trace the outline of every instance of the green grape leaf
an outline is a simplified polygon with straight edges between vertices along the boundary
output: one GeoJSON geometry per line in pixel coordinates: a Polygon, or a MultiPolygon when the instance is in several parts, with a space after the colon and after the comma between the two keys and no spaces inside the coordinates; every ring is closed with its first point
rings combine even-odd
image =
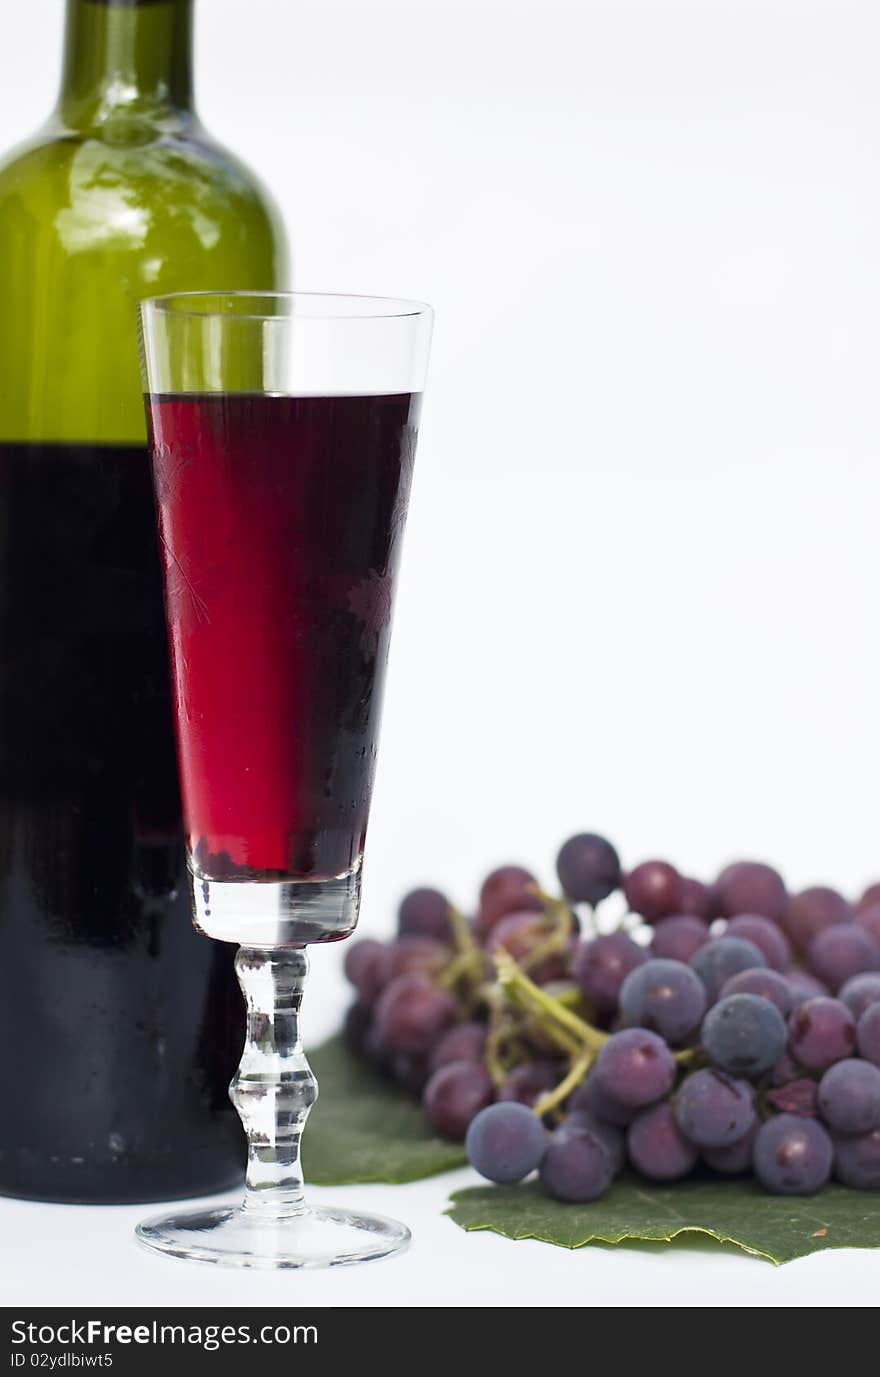
{"type": "Polygon", "coordinates": [[[573,1249],[592,1243],[616,1244],[625,1241],[669,1242],[697,1232],[779,1265],[828,1247],[880,1247],[880,1217],[876,1196],[832,1184],[814,1197],[770,1196],[751,1180],[694,1179],[662,1187],[624,1177],[599,1201],[581,1205],[565,1204],[546,1197],[536,1182],[504,1187],[482,1186],[453,1193],[447,1214],[464,1230],[490,1230],[511,1239],[534,1239],[573,1249]]]}
{"type": "Polygon", "coordinates": [[[335,1037],[307,1055],[319,1083],[319,1098],[309,1117],[303,1140],[305,1180],[316,1185],[338,1185],[356,1183],[404,1183],[427,1177],[465,1164],[464,1147],[433,1137],[420,1104],[413,1096],[379,1075],[370,1065],[349,1053],[341,1037],[335,1037]]]}

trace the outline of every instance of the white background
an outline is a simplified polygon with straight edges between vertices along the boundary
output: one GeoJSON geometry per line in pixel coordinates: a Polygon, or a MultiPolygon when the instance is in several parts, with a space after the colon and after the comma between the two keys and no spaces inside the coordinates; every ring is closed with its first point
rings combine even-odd
{"type": "MultiPolygon", "coordinates": [[[[659,853],[704,876],[740,853],[773,858],[796,886],[824,879],[853,891],[880,872],[880,642],[875,631],[880,575],[877,376],[880,369],[880,85],[876,79],[880,20],[872,0],[199,0],[199,99],[207,125],[257,168],[276,193],[292,234],[298,287],[421,296],[437,308],[437,325],[403,573],[368,860],[363,930],[387,931],[397,895],[415,881],[436,881],[468,906],[482,872],[501,860],[524,860],[550,881],[555,847],[573,829],[606,830],[629,863],[659,853]]],[[[33,1301],[160,1300],[487,1303],[853,1304],[877,1294],[874,1256],[832,1253],[781,1269],[709,1252],[572,1253],[459,1233],[439,1216],[447,1181],[397,1191],[356,1189],[356,1198],[423,1223],[422,1243],[405,1260],[299,1282],[217,1276],[140,1257],[128,1248],[129,1211],[76,1211],[4,1204],[0,1249],[17,1252],[12,1299],[33,1301]],[[71,1250],[84,1233],[93,1249],[85,1264],[71,1250]],[[51,1235],[56,1276],[47,1280],[45,1249],[51,1235]]],[[[62,0],[31,0],[7,13],[0,53],[0,147],[39,124],[55,96],[62,0]]],[[[338,951],[317,953],[307,1014],[315,1038],[334,1027],[343,1004],[338,951]]]]}

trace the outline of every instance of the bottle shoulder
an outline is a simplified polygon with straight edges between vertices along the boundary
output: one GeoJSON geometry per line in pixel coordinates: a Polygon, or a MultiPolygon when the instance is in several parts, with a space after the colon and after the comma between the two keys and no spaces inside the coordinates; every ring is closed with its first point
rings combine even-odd
{"type": "Polygon", "coordinates": [[[287,272],[286,246],[281,222],[272,200],[250,169],[192,122],[181,128],[139,126],[128,120],[125,126],[82,132],[52,126],[13,152],[0,167],[0,258],[5,250],[10,261],[46,264],[46,258],[80,262],[115,259],[120,253],[154,264],[156,290],[176,290],[180,281],[201,280],[202,275],[233,280],[237,258],[249,262],[261,285],[285,284],[287,272]]]}
{"type": "Polygon", "coordinates": [[[113,126],[108,120],[105,126],[89,131],[68,130],[53,123],[0,158],[0,202],[26,195],[36,183],[54,186],[55,192],[97,190],[125,181],[132,190],[172,189],[189,198],[202,200],[216,194],[227,200],[274,210],[267,192],[253,172],[242,161],[210,137],[202,127],[194,122],[178,128],[130,121],[113,126]]]}

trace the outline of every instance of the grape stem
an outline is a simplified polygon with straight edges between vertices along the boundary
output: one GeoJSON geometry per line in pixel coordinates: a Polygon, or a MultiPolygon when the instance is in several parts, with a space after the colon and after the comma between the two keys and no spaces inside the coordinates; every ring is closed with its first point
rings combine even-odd
{"type": "Polygon", "coordinates": [[[501,948],[495,954],[498,981],[504,994],[511,1002],[532,1015],[540,1028],[571,1056],[577,1058],[587,1049],[594,1055],[608,1039],[608,1035],[593,1027],[538,986],[522,971],[510,955],[501,948]]]}
{"type": "MultiPolygon", "coordinates": [[[[469,924],[465,916],[457,909],[450,904],[449,913],[457,953],[441,976],[439,982],[443,988],[452,988],[460,981],[478,987],[482,985],[485,978],[485,957],[475,941],[469,924]]],[[[469,1003],[474,1004],[475,989],[471,994],[469,1003]]]]}
{"type": "Polygon", "coordinates": [[[542,1119],[566,1101],[569,1096],[585,1079],[595,1058],[595,1051],[586,1048],[580,1056],[573,1058],[568,1072],[552,1091],[535,1103],[534,1112],[542,1119]]]}

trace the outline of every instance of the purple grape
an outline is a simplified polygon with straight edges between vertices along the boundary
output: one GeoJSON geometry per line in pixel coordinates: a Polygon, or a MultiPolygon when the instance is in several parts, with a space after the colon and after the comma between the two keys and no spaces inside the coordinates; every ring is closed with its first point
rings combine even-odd
{"type": "Polygon", "coordinates": [[[740,861],[726,867],[719,876],[715,886],[718,914],[730,918],[743,914],[763,916],[775,922],[780,922],[787,908],[788,896],[783,879],[775,869],[763,863],[751,861],[740,861]]]}
{"type": "Polygon", "coordinates": [[[594,907],[621,885],[621,867],[617,851],[606,839],[596,834],[584,833],[569,838],[560,849],[556,862],[557,873],[563,892],[571,902],[589,904],[594,907]]]}
{"type": "Polygon", "coordinates": [[[531,1108],[545,1095],[554,1089],[564,1076],[566,1069],[557,1062],[542,1060],[524,1062],[511,1070],[498,1093],[498,1100],[503,1101],[515,1101],[531,1108]]]}
{"type": "Polygon", "coordinates": [[[488,1180],[501,1184],[519,1182],[539,1167],[547,1147],[547,1135],[541,1123],[529,1109],[518,1103],[494,1103],[480,1110],[469,1124],[465,1139],[465,1148],[471,1165],[488,1180]]]}
{"type": "Polygon", "coordinates": [[[608,1190],[614,1175],[612,1160],[604,1145],[596,1135],[585,1129],[574,1131],[569,1127],[557,1132],[552,1136],[540,1169],[540,1179],[545,1191],[555,1199],[570,1202],[585,1202],[598,1199],[608,1190]]]}
{"type": "Polygon", "coordinates": [[[710,932],[707,924],[699,917],[686,914],[677,914],[661,920],[654,929],[650,949],[653,956],[663,959],[669,959],[688,963],[698,950],[710,941],[710,932]]]}
{"type": "Polygon", "coordinates": [[[738,992],[721,999],[707,1014],[702,1024],[701,1039],[704,1049],[715,1066],[734,1075],[754,1079],[770,1069],[785,1050],[787,1038],[786,1022],[774,1003],[758,995],[738,992]]]}
{"type": "Polygon", "coordinates": [[[827,997],[816,997],[797,1007],[789,1018],[789,1048],[800,1065],[815,1071],[824,1071],[836,1062],[853,1055],[856,1043],[856,1024],[848,1008],[838,1000],[827,997]]]}
{"type": "Polygon", "coordinates": [[[692,1171],[698,1159],[698,1150],[681,1132],[670,1104],[663,1102],[641,1111],[630,1126],[627,1135],[627,1148],[630,1161],[637,1171],[649,1179],[659,1181],[672,1181],[682,1179],[692,1171]]]}
{"type": "Polygon", "coordinates": [[[815,937],[827,928],[839,923],[852,921],[854,914],[852,906],[839,892],[825,886],[814,886],[803,891],[791,899],[785,914],[783,925],[793,946],[801,951],[806,951],[815,937]]]}
{"type": "Polygon", "coordinates": [[[519,865],[506,865],[496,869],[487,876],[481,888],[479,910],[476,921],[476,930],[480,940],[485,941],[495,924],[508,914],[521,911],[544,912],[544,903],[536,892],[537,882],[533,874],[519,865]]]}
{"type": "Polygon", "coordinates": [[[653,923],[663,918],[680,912],[684,891],[684,880],[675,868],[666,862],[658,860],[650,860],[642,863],[633,869],[625,878],[623,888],[630,910],[640,915],[648,922],[653,923]]]}
{"type": "Polygon", "coordinates": [[[859,1017],[857,1024],[857,1045],[860,1055],[873,1065],[880,1066],[880,1004],[873,1004],[868,1006],[859,1017]]]}
{"type": "Polygon", "coordinates": [[[627,975],[620,989],[619,1001],[622,1014],[630,1024],[652,1030],[674,1046],[689,1040],[700,1026],[706,1009],[706,992],[701,980],[688,966],[678,961],[654,959],[638,966],[627,975]]]}
{"type": "Polygon", "coordinates": [[[598,1013],[609,1013],[616,1009],[622,982],[631,971],[649,959],[646,950],[622,932],[614,932],[577,944],[572,963],[572,974],[583,993],[598,1013]]]}
{"type": "Polygon", "coordinates": [[[746,1081],[734,1078],[719,1070],[706,1068],[694,1072],[683,1081],[674,1098],[674,1111],[679,1128],[690,1141],[703,1149],[729,1146],[743,1137],[750,1129],[755,1119],[754,1094],[751,1086],[746,1081]]]}
{"type": "Polygon", "coordinates": [[[616,1177],[625,1163],[625,1138],[621,1129],[599,1119],[594,1113],[587,1109],[581,1109],[568,1114],[556,1132],[561,1135],[567,1132],[576,1132],[589,1131],[603,1144],[612,1162],[613,1173],[616,1177]]]}
{"type": "Polygon", "coordinates": [[[755,1141],[753,1157],[755,1172],[760,1182],[769,1193],[787,1195],[803,1195],[816,1193],[830,1177],[833,1152],[831,1140],[827,1132],[817,1121],[788,1114],[782,1114],[764,1123],[759,1130],[755,1141]]]}
{"type": "Polygon", "coordinates": [[[847,1187],[863,1190],[880,1190],[880,1129],[874,1129],[860,1136],[841,1136],[834,1142],[834,1169],[837,1179],[847,1187]]]}
{"type": "Polygon", "coordinates": [[[857,913],[856,920],[876,943],[880,946],[880,903],[876,903],[857,913]]]}
{"type": "Polygon", "coordinates": [[[828,1127],[837,1133],[862,1134],[880,1126],[880,1069],[867,1061],[853,1058],[838,1062],[824,1073],[818,1089],[818,1103],[820,1112],[828,1127]]]}
{"type": "Polygon", "coordinates": [[[880,973],[866,973],[851,977],[844,985],[838,993],[838,998],[847,1005],[856,1021],[870,1004],[880,1002],[880,973]]]}
{"type": "Polygon", "coordinates": [[[721,1000],[736,994],[751,994],[769,1000],[779,1011],[783,1018],[787,1018],[795,1005],[795,998],[787,978],[774,969],[756,967],[739,972],[727,980],[721,988],[720,995],[721,1000]]]}
{"type": "Polygon", "coordinates": [[[673,1055],[664,1041],[649,1029],[633,1028],[614,1033],[599,1051],[591,1075],[605,1095],[631,1108],[640,1108],[658,1101],[672,1089],[676,1075],[676,1065],[673,1055]]]}
{"type": "Polygon", "coordinates": [[[396,1082],[411,1093],[420,1096],[431,1074],[427,1057],[423,1055],[415,1056],[403,1053],[392,1057],[390,1064],[390,1071],[393,1078],[396,1082]]]}
{"type": "Polygon", "coordinates": [[[836,992],[853,976],[877,970],[880,965],[880,950],[867,931],[855,921],[835,925],[819,933],[810,944],[808,951],[808,959],[813,972],[836,992]]]}
{"type": "Polygon", "coordinates": [[[457,1009],[455,1002],[449,995],[432,985],[423,975],[400,975],[385,988],[376,1006],[375,1028],[382,1046],[391,1054],[427,1055],[433,1045],[455,1020],[457,1009]]]}
{"type": "Polygon", "coordinates": [[[756,1119],[746,1134],[735,1142],[727,1146],[703,1150],[703,1159],[710,1168],[723,1175],[741,1175],[751,1169],[754,1144],[759,1125],[756,1119]]]}
{"type": "Polygon", "coordinates": [[[679,906],[679,915],[688,916],[695,916],[708,922],[717,915],[717,897],[713,888],[696,879],[685,877],[682,881],[682,895],[679,906]]]}
{"type": "Polygon", "coordinates": [[[370,1029],[372,1021],[372,1011],[370,1007],[359,999],[349,1007],[345,1015],[343,1025],[343,1038],[348,1047],[357,1052],[363,1051],[365,1040],[370,1029]]]}
{"type": "Polygon", "coordinates": [[[423,1102],[429,1122],[440,1136],[451,1141],[463,1141],[470,1123],[480,1111],[495,1099],[494,1084],[485,1068],[469,1061],[447,1063],[432,1074],[424,1089],[423,1102]]]}
{"type": "Polygon", "coordinates": [[[710,1005],[716,1001],[726,981],[741,971],[757,967],[766,967],[766,959],[760,950],[750,941],[734,937],[723,937],[712,940],[697,952],[689,964],[704,984],[710,1005]]]}
{"type": "Polygon", "coordinates": [[[398,910],[398,934],[403,935],[413,935],[435,939],[448,945],[452,943],[454,934],[450,913],[450,905],[445,895],[431,887],[421,887],[408,892],[401,901],[398,910]]]}
{"type": "Polygon", "coordinates": [[[432,1072],[453,1061],[469,1061],[482,1064],[484,1055],[487,1033],[485,1025],[475,1022],[464,1022],[453,1026],[443,1034],[434,1046],[430,1056],[430,1068],[432,1072]]]}
{"type": "Polygon", "coordinates": [[[388,948],[382,943],[369,938],[362,938],[348,945],[344,961],[344,973],[357,992],[361,1001],[370,1006],[374,1004],[390,979],[390,956],[388,948]]]}
{"type": "Polygon", "coordinates": [[[830,992],[827,986],[820,980],[804,970],[798,969],[791,969],[785,973],[788,982],[793,994],[795,1006],[815,997],[828,996],[830,992]]]}
{"type": "Polygon", "coordinates": [[[778,925],[771,920],[760,915],[750,914],[740,914],[730,919],[724,935],[750,940],[763,954],[769,967],[779,972],[785,972],[791,964],[791,948],[787,938],[778,925]]]}
{"type": "Polygon", "coordinates": [[[857,912],[860,914],[869,909],[876,907],[880,908],[880,882],[875,882],[866,887],[861,896],[856,906],[857,912]]]}
{"type": "Polygon", "coordinates": [[[767,1107],[777,1113],[786,1113],[808,1118],[818,1117],[818,1085],[813,1079],[797,1077],[767,1091],[764,1097],[767,1107]]]}
{"type": "Polygon", "coordinates": [[[429,978],[435,978],[444,970],[450,959],[450,952],[448,947],[432,938],[414,935],[407,935],[393,940],[388,949],[388,963],[390,979],[407,974],[421,974],[429,978]]]}
{"type": "Polygon", "coordinates": [[[585,1112],[592,1113],[602,1122],[621,1129],[626,1127],[631,1123],[637,1112],[636,1108],[623,1104],[612,1094],[607,1093],[601,1086],[594,1075],[590,1075],[585,1083],[574,1092],[568,1100],[567,1109],[570,1114],[585,1112]]]}

